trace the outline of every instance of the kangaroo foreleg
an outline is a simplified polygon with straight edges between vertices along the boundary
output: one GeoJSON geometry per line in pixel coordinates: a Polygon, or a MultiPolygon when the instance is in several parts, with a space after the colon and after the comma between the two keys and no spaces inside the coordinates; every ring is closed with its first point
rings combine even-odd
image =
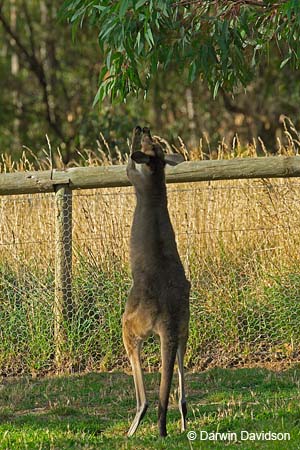
{"type": "Polygon", "coordinates": [[[131,148],[131,154],[135,152],[140,150],[141,148],[142,130],[140,126],[136,126],[133,131],[132,137],[131,148]]]}

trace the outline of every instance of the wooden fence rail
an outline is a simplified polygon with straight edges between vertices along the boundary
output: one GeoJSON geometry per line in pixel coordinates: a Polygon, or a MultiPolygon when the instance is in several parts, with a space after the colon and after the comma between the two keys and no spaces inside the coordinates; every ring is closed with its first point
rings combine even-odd
{"type": "MultiPolygon", "coordinates": [[[[286,157],[279,157],[270,157],[241,159],[197,161],[185,162],[173,167],[167,167],[166,174],[167,183],[195,182],[199,181],[262,178],[300,177],[300,156],[286,157]]],[[[62,170],[6,173],[0,174],[0,195],[11,195],[55,192],[57,185],[68,184],[70,189],[82,189],[130,186],[126,173],[126,167],[118,166],[79,167],[62,170]]]]}

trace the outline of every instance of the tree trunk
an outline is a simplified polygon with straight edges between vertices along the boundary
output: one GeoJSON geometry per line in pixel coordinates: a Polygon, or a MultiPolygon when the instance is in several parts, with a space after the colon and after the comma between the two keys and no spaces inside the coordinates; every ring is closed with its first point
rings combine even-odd
{"type": "MultiPolygon", "coordinates": [[[[16,113],[13,123],[13,145],[16,149],[21,147],[19,131],[20,131],[20,121],[18,117],[20,115],[16,113]]],[[[17,26],[17,15],[16,0],[10,0],[10,25],[13,31],[16,32],[17,26]]],[[[19,60],[18,55],[13,49],[11,57],[11,73],[13,78],[17,78],[19,71],[19,60]]],[[[14,107],[18,113],[21,111],[21,103],[18,92],[17,88],[12,89],[12,102],[14,107]]],[[[11,40],[12,45],[14,48],[14,42],[15,41],[11,40]]]]}

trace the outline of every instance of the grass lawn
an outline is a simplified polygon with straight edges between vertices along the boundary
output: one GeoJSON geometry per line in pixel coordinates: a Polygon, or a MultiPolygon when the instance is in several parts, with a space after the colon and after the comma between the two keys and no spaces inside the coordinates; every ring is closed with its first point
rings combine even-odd
{"type": "Polygon", "coordinates": [[[2,379],[0,386],[0,449],[14,450],[39,449],[135,449],[221,449],[226,448],[257,449],[300,449],[300,367],[281,372],[274,372],[264,369],[214,369],[199,373],[187,373],[188,409],[188,431],[194,430],[198,435],[196,441],[189,441],[186,433],[180,434],[176,394],[177,375],[174,377],[173,390],[171,395],[168,419],[168,438],[159,439],[156,424],[157,397],[159,380],[159,374],[146,374],[146,386],[150,405],[149,410],[135,436],[129,439],[125,435],[135,411],[135,401],[132,377],[123,373],[97,373],[36,379],[2,379]],[[270,431],[274,433],[286,432],[290,433],[290,441],[240,441],[240,430],[251,432],[270,431]],[[211,432],[228,432],[237,433],[238,442],[200,440],[199,435],[200,430],[211,432]]]}

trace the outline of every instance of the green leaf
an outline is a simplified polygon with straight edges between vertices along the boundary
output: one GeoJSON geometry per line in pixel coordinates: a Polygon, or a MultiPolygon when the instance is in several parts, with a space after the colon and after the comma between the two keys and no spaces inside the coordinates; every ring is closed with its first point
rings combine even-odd
{"type": "Polygon", "coordinates": [[[101,55],[113,80],[104,83],[98,94],[99,99],[108,94],[113,98],[119,95],[124,99],[129,92],[136,93],[145,83],[147,88],[153,76],[157,74],[159,66],[164,71],[173,63],[178,64],[178,60],[187,69],[183,72],[190,84],[199,74],[208,83],[215,98],[221,85],[229,90],[240,83],[246,86],[250,81],[255,68],[260,62],[257,55],[265,56],[274,43],[280,43],[280,47],[285,53],[278,65],[282,68],[291,61],[297,68],[300,63],[300,0],[290,0],[280,3],[278,8],[272,8],[276,0],[265,0],[263,9],[242,4],[238,15],[232,9],[233,2],[212,2],[204,0],[196,8],[180,5],[174,6],[174,0],[118,0],[113,2],[108,0],[65,0],[62,7],[64,17],[72,21],[74,34],[85,16],[89,18],[86,25],[97,29],[101,55]],[[138,78],[142,72],[142,84],[138,78]],[[128,64],[133,66],[127,69],[128,64]]]}
{"type": "Polygon", "coordinates": [[[139,0],[135,5],[135,10],[139,9],[140,7],[147,3],[148,0],[139,0]]]}
{"type": "Polygon", "coordinates": [[[117,23],[110,21],[109,26],[107,28],[103,28],[100,32],[99,35],[99,39],[105,40],[106,37],[110,35],[113,30],[115,29],[117,23]]]}
{"type": "Polygon", "coordinates": [[[281,69],[291,60],[291,56],[290,54],[287,58],[282,61],[280,65],[280,69],[281,69]]]}
{"type": "Polygon", "coordinates": [[[217,95],[220,85],[220,81],[218,79],[217,82],[215,84],[213,92],[213,98],[215,99],[217,95]]]}
{"type": "Polygon", "coordinates": [[[256,63],[256,55],[258,51],[259,50],[263,47],[261,46],[263,45],[260,44],[256,45],[254,49],[253,54],[251,61],[251,66],[254,67],[256,63]]]}
{"type": "Polygon", "coordinates": [[[135,47],[137,48],[137,52],[139,56],[140,55],[144,47],[143,41],[142,43],[141,40],[141,32],[139,31],[137,35],[135,47]]]}
{"type": "Polygon", "coordinates": [[[103,99],[103,85],[99,85],[101,86],[99,87],[97,92],[94,98],[92,106],[94,108],[98,102],[102,101],[103,99]]]}
{"type": "Polygon", "coordinates": [[[150,26],[148,25],[145,32],[145,37],[148,43],[151,48],[154,46],[154,41],[152,31],[150,26]]]}
{"type": "Polygon", "coordinates": [[[189,72],[188,78],[190,82],[193,82],[195,79],[196,78],[197,66],[195,61],[193,61],[190,67],[189,72]]]}
{"type": "Polygon", "coordinates": [[[112,54],[112,50],[110,50],[107,55],[106,60],[106,65],[108,69],[111,67],[111,60],[112,54]]]}
{"type": "Polygon", "coordinates": [[[120,2],[120,6],[119,15],[120,19],[123,19],[129,7],[130,1],[128,0],[123,0],[120,2]]]}

